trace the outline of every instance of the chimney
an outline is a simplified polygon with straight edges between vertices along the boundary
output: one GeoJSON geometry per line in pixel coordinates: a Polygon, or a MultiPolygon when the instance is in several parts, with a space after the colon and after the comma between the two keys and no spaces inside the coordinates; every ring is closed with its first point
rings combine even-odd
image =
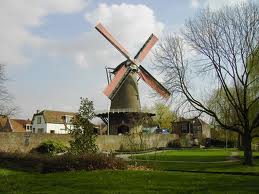
{"type": "Polygon", "coordinates": [[[36,113],[39,113],[40,111],[41,110],[36,110],[36,113]]]}

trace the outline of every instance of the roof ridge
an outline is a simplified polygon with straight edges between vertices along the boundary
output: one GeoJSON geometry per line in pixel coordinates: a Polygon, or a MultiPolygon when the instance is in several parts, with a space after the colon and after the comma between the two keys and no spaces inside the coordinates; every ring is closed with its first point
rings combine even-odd
{"type": "Polygon", "coordinates": [[[71,113],[75,113],[77,112],[67,111],[63,111],[53,110],[45,109],[39,112],[48,112],[46,111],[51,112],[58,112],[71,113]]]}

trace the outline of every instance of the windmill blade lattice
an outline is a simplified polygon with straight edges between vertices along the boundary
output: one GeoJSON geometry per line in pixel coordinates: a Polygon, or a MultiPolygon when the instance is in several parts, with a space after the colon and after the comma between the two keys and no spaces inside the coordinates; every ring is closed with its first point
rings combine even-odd
{"type": "Polygon", "coordinates": [[[170,94],[168,90],[159,82],[145,69],[140,64],[139,68],[139,72],[138,73],[140,77],[141,79],[142,77],[142,80],[146,83],[154,90],[159,94],[166,99],[168,99],[170,96],[170,94]]]}
{"type": "Polygon", "coordinates": [[[166,88],[160,83],[146,70],[140,65],[137,64],[141,62],[142,62],[146,56],[158,40],[158,38],[153,34],[149,37],[142,47],[136,55],[133,60],[131,59],[129,54],[125,48],[107,31],[103,25],[99,23],[95,28],[118,50],[121,54],[127,58],[127,61],[115,72],[115,76],[114,77],[105,89],[104,92],[105,95],[112,100],[122,85],[129,75],[133,76],[134,78],[134,74],[138,74],[140,78],[142,78],[144,82],[145,82],[153,89],[159,94],[163,97],[167,99],[170,97],[170,94],[166,88]]]}

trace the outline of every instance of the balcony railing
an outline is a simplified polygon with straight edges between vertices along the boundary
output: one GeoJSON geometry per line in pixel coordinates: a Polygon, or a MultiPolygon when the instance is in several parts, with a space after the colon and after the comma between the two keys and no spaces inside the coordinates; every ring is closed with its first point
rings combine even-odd
{"type": "MultiPolygon", "coordinates": [[[[131,112],[138,112],[147,113],[148,112],[143,110],[139,109],[129,108],[126,108],[122,109],[110,109],[109,112],[106,108],[106,110],[101,110],[95,111],[95,114],[98,114],[109,113],[107,112],[112,113],[116,113],[131,112]]],[[[150,113],[154,113],[154,111],[148,111],[149,114],[150,113]]]]}

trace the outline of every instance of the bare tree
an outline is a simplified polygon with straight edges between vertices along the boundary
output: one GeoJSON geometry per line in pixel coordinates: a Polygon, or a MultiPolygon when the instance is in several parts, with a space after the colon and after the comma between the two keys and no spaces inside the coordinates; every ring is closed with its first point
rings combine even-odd
{"type": "Polygon", "coordinates": [[[4,115],[9,116],[15,114],[16,110],[17,112],[17,107],[12,105],[11,106],[12,98],[9,94],[7,88],[5,87],[5,83],[7,79],[6,78],[5,76],[4,65],[0,64],[0,115],[4,115]]]}
{"type": "Polygon", "coordinates": [[[202,11],[193,19],[187,21],[183,30],[180,35],[170,34],[166,36],[165,40],[160,43],[159,47],[155,53],[155,65],[161,72],[164,76],[167,86],[173,95],[179,96],[189,104],[193,108],[201,113],[205,113],[214,119],[224,129],[236,132],[242,136],[244,149],[244,155],[245,159],[244,164],[248,165],[252,165],[252,157],[251,142],[253,138],[258,135],[259,119],[258,105],[259,97],[258,90],[256,95],[252,95],[251,89],[256,83],[258,84],[259,75],[251,76],[258,67],[258,52],[256,52],[259,47],[259,5],[250,3],[248,4],[241,4],[234,7],[226,7],[217,11],[212,11],[208,9],[202,11]],[[189,78],[195,75],[196,72],[199,77],[209,76],[208,80],[215,80],[211,86],[211,90],[219,90],[223,91],[237,118],[235,122],[225,122],[217,113],[213,108],[209,107],[205,100],[198,96],[196,91],[190,87],[192,82],[189,78]]]}

